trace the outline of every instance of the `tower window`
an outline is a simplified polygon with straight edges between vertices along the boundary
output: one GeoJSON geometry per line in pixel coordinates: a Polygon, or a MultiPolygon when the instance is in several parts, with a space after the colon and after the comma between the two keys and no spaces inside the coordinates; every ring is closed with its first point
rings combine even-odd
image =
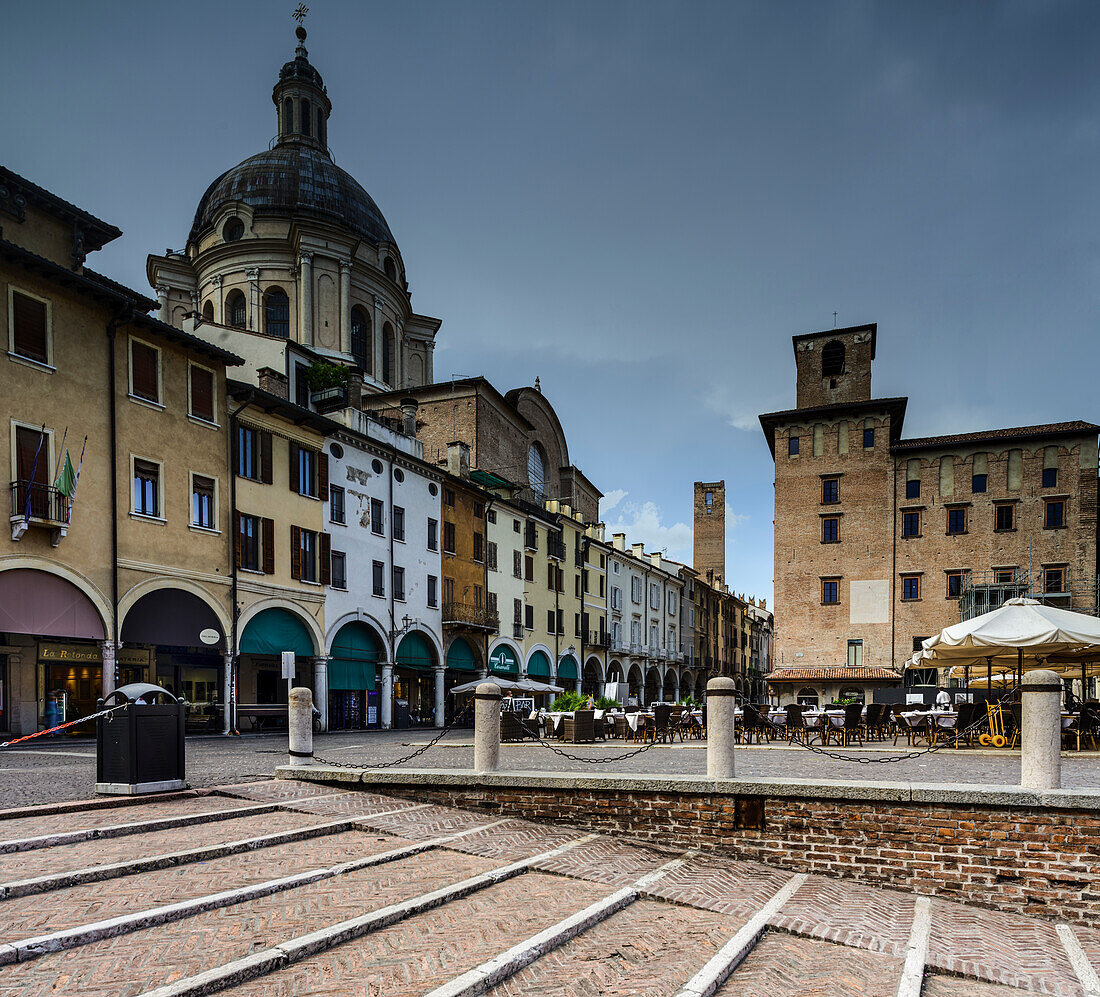
{"type": "Polygon", "coordinates": [[[396,276],[397,276],[395,263],[391,257],[388,256],[384,258],[383,265],[384,272],[389,279],[396,282],[396,276]]]}
{"type": "Polygon", "coordinates": [[[839,340],[833,340],[826,344],[822,352],[822,377],[834,377],[844,373],[845,355],[844,345],[839,340]]]}
{"type": "Polygon", "coordinates": [[[283,128],[284,134],[290,134],[293,130],[293,100],[288,97],[283,101],[283,128]]]}
{"type": "Polygon", "coordinates": [[[246,324],[246,302],[243,294],[239,289],[234,289],[228,295],[226,301],[227,324],[235,328],[243,329],[246,324]]]}
{"type": "Polygon", "coordinates": [[[528,460],[528,477],[530,485],[537,501],[541,502],[545,500],[547,493],[546,459],[541,448],[538,443],[534,443],[529,447],[528,460]]]}
{"type": "Polygon", "coordinates": [[[382,380],[389,385],[393,385],[394,381],[394,329],[387,321],[383,328],[382,380]]]}
{"type": "Polygon", "coordinates": [[[373,373],[372,364],[371,320],[365,310],[357,306],[351,310],[351,332],[350,351],[355,358],[360,368],[366,373],[373,373]]]}
{"type": "Polygon", "coordinates": [[[273,287],[268,290],[264,298],[265,331],[268,335],[277,336],[281,338],[289,338],[289,298],[283,289],[279,287],[273,287]]]}
{"type": "Polygon", "coordinates": [[[307,136],[311,136],[312,112],[310,100],[302,98],[301,103],[300,119],[302,133],[307,136]]]}

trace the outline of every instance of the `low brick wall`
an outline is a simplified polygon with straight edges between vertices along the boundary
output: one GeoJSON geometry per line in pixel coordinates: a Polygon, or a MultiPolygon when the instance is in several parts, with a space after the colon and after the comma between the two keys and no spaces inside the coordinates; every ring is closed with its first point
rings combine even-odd
{"type": "Polygon", "coordinates": [[[873,885],[899,889],[1092,927],[1100,920],[1100,793],[1031,794],[1005,789],[927,789],[890,784],[707,783],[701,780],[525,776],[513,773],[482,777],[456,772],[348,772],[280,769],[280,775],[327,782],[355,783],[343,786],[499,815],[562,823],[671,849],[701,848],[797,871],[848,877],[873,885]]]}

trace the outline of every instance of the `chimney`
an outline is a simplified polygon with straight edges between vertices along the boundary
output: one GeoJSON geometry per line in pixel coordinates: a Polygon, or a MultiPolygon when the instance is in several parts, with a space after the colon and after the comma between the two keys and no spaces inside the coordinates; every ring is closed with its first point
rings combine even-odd
{"type": "MultiPolygon", "coordinates": [[[[415,438],[417,433],[416,418],[416,414],[418,407],[418,402],[413,398],[408,397],[401,399],[400,405],[402,416],[403,434],[411,438],[415,438]]],[[[468,466],[468,456],[469,448],[467,448],[467,468],[468,466]]]]}
{"type": "Polygon", "coordinates": [[[655,552],[650,554],[650,562],[654,567],[659,568],[661,567],[661,562],[662,556],[660,552],[655,552]]]}
{"type": "Polygon", "coordinates": [[[348,368],[347,377],[347,406],[351,408],[358,409],[362,409],[362,396],[363,376],[361,371],[356,368],[348,368]]]}
{"type": "Polygon", "coordinates": [[[615,533],[613,536],[613,546],[616,550],[625,551],[625,545],[626,533],[615,533]]]}
{"type": "Polygon", "coordinates": [[[260,389],[285,400],[289,399],[288,386],[288,380],[286,375],[269,367],[264,367],[257,370],[258,384],[260,389]]]}
{"type": "Polygon", "coordinates": [[[644,556],[644,543],[634,543],[631,545],[633,556],[641,560],[644,556]]]}
{"type": "Polygon", "coordinates": [[[447,470],[453,476],[465,479],[469,479],[470,469],[470,448],[467,443],[460,441],[454,441],[448,444],[447,455],[447,470]]]}

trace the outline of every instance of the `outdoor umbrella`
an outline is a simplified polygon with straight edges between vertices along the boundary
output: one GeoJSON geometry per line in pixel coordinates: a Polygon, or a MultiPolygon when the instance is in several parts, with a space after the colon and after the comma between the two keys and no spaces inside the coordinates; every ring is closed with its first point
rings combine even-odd
{"type": "Polygon", "coordinates": [[[502,692],[511,691],[526,691],[524,686],[518,681],[500,678],[496,676],[479,679],[455,686],[450,689],[451,694],[465,694],[474,693],[479,685],[485,682],[492,682],[498,686],[502,692]]]}

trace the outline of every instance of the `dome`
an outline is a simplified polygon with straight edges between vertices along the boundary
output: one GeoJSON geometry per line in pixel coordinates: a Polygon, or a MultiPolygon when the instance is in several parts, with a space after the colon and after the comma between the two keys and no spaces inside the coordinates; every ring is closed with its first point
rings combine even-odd
{"type": "Polygon", "coordinates": [[[257,215],[305,216],[345,227],[372,244],[395,241],[384,217],[373,199],[351,175],[335,165],[325,152],[305,144],[287,143],[250,157],[220,176],[209,187],[198,204],[188,242],[196,242],[203,231],[212,225],[214,216],[224,204],[236,201],[249,205],[257,215]]]}

